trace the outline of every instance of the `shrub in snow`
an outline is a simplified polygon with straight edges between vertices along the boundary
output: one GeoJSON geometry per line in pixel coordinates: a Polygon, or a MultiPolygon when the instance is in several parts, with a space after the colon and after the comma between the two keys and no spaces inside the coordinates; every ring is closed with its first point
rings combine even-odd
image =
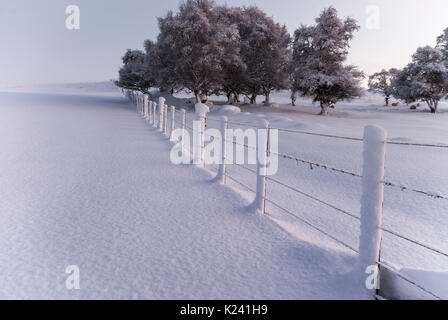
{"type": "Polygon", "coordinates": [[[353,33],[359,29],[356,21],[350,17],[343,21],[338,17],[336,9],[331,7],[323,11],[316,21],[316,26],[302,26],[295,31],[291,64],[292,76],[292,90],[294,95],[298,92],[303,96],[312,97],[314,102],[319,102],[321,107],[321,115],[327,115],[329,106],[333,105],[342,100],[349,100],[362,95],[361,80],[364,76],[354,65],[343,66],[348,54],[349,42],[353,37],[353,33]]]}
{"type": "Polygon", "coordinates": [[[381,94],[385,97],[385,102],[386,106],[389,106],[390,97],[392,96],[393,92],[393,88],[392,83],[394,78],[398,72],[398,69],[382,70],[382,71],[374,74],[369,77],[368,85],[370,91],[375,92],[381,94]]]}
{"type": "Polygon", "coordinates": [[[393,83],[395,97],[409,103],[420,101],[426,102],[432,113],[437,113],[439,101],[448,94],[448,71],[442,53],[439,49],[428,46],[418,49],[412,58],[412,63],[408,64],[405,68],[398,73],[393,83]]]}
{"type": "Polygon", "coordinates": [[[119,71],[119,79],[116,83],[116,85],[122,88],[126,89],[139,91],[143,93],[150,94],[149,89],[154,86],[155,86],[157,82],[155,77],[153,75],[149,70],[147,61],[145,53],[139,50],[132,50],[128,49],[122,59],[123,63],[123,67],[119,71]]]}

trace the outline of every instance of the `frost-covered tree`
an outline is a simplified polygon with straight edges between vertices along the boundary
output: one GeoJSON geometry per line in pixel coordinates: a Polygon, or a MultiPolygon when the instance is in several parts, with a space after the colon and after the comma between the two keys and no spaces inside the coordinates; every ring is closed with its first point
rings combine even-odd
{"type": "Polygon", "coordinates": [[[438,49],[442,52],[445,63],[448,67],[448,28],[446,28],[443,32],[443,34],[438,37],[437,40],[437,49],[438,49]]]}
{"type": "Polygon", "coordinates": [[[368,85],[370,91],[378,93],[385,97],[385,102],[386,106],[389,106],[390,97],[392,96],[394,88],[393,89],[392,83],[394,78],[398,72],[397,68],[388,70],[383,69],[383,70],[370,76],[369,78],[368,85]]]}
{"type": "Polygon", "coordinates": [[[123,67],[120,68],[119,73],[119,79],[116,83],[116,85],[122,88],[139,91],[143,93],[149,94],[150,88],[156,85],[156,79],[153,77],[151,72],[149,71],[145,53],[140,50],[132,50],[128,49],[122,59],[123,63],[123,67]]]}
{"type": "Polygon", "coordinates": [[[348,18],[343,21],[338,17],[336,9],[331,7],[323,11],[316,21],[316,26],[301,26],[295,32],[294,37],[292,61],[292,93],[298,92],[303,96],[312,97],[314,102],[320,102],[321,115],[327,115],[329,106],[343,100],[349,100],[362,95],[361,81],[364,76],[354,65],[344,66],[348,53],[349,43],[354,33],[359,27],[354,19],[348,18]]]}
{"type": "Polygon", "coordinates": [[[243,93],[244,89],[244,76],[247,70],[247,67],[240,54],[240,43],[241,39],[239,34],[238,25],[242,18],[242,9],[238,7],[233,7],[221,6],[216,8],[219,18],[220,23],[227,25],[232,27],[237,35],[238,41],[231,43],[236,46],[230,50],[231,56],[222,63],[224,75],[222,87],[216,94],[224,93],[227,97],[229,105],[239,101],[239,95],[243,93]]]}
{"type": "Polygon", "coordinates": [[[194,93],[198,102],[202,100],[201,94],[205,97],[221,88],[224,76],[223,63],[236,54],[231,51],[238,49],[238,33],[235,27],[221,22],[213,1],[207,0],[188,0],[182,3],[177,14],[170,13],[164,18],[159,19],[160,34],[158,40],[160,48],[160,55],[166,60],[162,63],[165,69],[161,71],[166,77],[163,84],[186,89],[194,93]]]}
{"type": "Polygon", "coordinates": [[[394,96],[399,99],[403,100],[407,103],[418,101],[426,102],[432,113],[437,113],[439,101],[448,94],[448,71],[444,59],[443,54],[439,49],[428,46],[419,48],[412,58],[412,62],[406,66],[403,70],[398,73],[392,85],[395,89],[394,96]]]}
{"type": "Polygon", "coordinates": [[[256,99],[257,95],[264,95],[268,104],[270,95],[273,90],[279,90],[289,88],[289,79],[287,61],[289,50],[290,37],[285,26],[275,23],[273,19],[267,16],[263,11],[256,7],[243,8],[238,13],[238,27],[240,38],[240,52],[242,60],[245,66],[245,70],[242,76],[243,93],[249,97],[252,103],[256,103],[256,99]]]}

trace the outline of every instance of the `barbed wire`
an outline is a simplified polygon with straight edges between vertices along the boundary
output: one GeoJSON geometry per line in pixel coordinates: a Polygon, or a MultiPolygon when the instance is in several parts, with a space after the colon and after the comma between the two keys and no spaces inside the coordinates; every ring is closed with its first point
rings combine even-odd
{"type": "Polygon", "coordinates": [[[291,160],[296,161],[296,163],[301,163],[310,165],[310,170],[313,170],[314,167],[332,171],[334,172],[346,174],[354,177],[363,178],[360,174],[343,169],[332,167],[328,165],[303,159],[291,155],[279,153],[271,152],[271,154],[273,154],[283,158],[291,160]]]}
{"type": "Polygon", "coordinates": [[[408,191],[425,195],[432,198],[439,199],[448,200],[448,196],[443,195],[443,194],[430,191],[425,191],[409,187],[388,181],[381,181],[385,186],[398,188],[402,190],[403,191],[408,191]]]}
{"type": "MultiPolygon", "coordinates": [[[[266,179],[284,187],[290,190],[300,194],[306,197],[330,208],[334,210],[352,218],[360,222],[360,217],[350,212],[340,208],[323,200],[316,197],[296,188],[289,185],[274,178],[267,176],[266,179]]],[[[438,254],[448,257],[448,253],[446,253],[439,249],[432,247],[431,246],[410,238],[402,235],[398,233],[383,227],[377,227],[385,232],[407,241],[431,251],[438,254]]],[[[240,167],[257,175],[256,171],[241,165],[236,164],[240,167]]]]}
{"type": "Polygon", "coordinates": [[[248,190],[256,194],[256,191],[251,188],[243,183],[234,178],[230,175],[226,174],[226,178],[227,178],[231,180],[248,190]]]}
{"type": "MultiPolygon", "coordinates": [[[[300,130],[289,129],[285,128],[271,127],[271,129],[277,130],[281,132],[293,133],[307,135],[339,139],[345,140],[362,142],[364,138],[361,138],[346,136],[328,134],[312,132],[300,130]]],[[[411,146],[423,147],[444,148],[448,148],[448,145],[444,144],[436,143],[398,142],[398,141],[385,140],[386,144],[392,145],[411,146]]],[[[248,126],[254,128],[258,128],[254,124],[238,122],[228,121],[229,124],[241,125],[248,126]]],[[[222,120],[213,119],[213,121],[218,122],[222,120]]]]}
{"type": "Polygon", "coordinates": [[[420,285],[417,282],[410,279],[399,272],[394,268],[387,263],[383,261],[379,261],[378,263],[379,265],[384,267],[398,276],[398,277],[407,282],[418,288],[426,293],[430,295],[438,300],[443,300],[441,297],[420,285]]]}
{"type": "Polygon", "coordinates": [[[448,148],[448,145],[440,144],[433,144],[417,143],[399,142],[391,141],[389,140],[385,142],[390,145],[394,145],[411,146],[423,147],[442,148],[448,148]]]}
{"type": "MultiPolygon", "coordinates": [[[[309,165],[311,170],[318,168],[339,173],[349,175],[353,177],[361,178],[363,177],[361,174],[343,169],[338,168],[317,162],[303,159],[295,156],[282,153],[274,152],[270,151],[270,154],[272,154],[282,158],[294,161],[297,163],[301,163],[309,165]]],[[[398,188],[404,191],[408,191],[421,194],[435,199],[439,199],[448,200],[448,196],[441,194],[440,192],[426,191],[410,187],[389,181],[385,180],[380,182],[386,186],[398,188]]],[[[244,143],[239,143],[235,141],[231,141],[235,145],[239,145],[252,150],[256,151],[257,148],[248,145],[244,143]]],[[[208,135],[209,137],[213,136],[208,135]]]]}
{"type": "Polygon", "coordinates": [[[258,175],[258,172],[257,171],[252,169],[240,164],[235,163],[234,165],[235,165],[248,171],[257,175],[258,175]]]}
{"type": "Polygon", "coordinates": [[[431,246],[418,241],[402,235],[398,233],[383,227],[379,227],[377,228],[387,233],[399,238],[403,240],[405,240],[433,252],[441,255],[448,258],[448,253],[442,251],[442,250],[432,247],[431,246]]]}
{"type": "MultiPolygon", "coordinates": [[[[277,179],[268,176],[266,179],[297,193],[334,210],[359,221],[360,221],[360,217],[352,213],[338,207],[332,204],[287,184],[277,179]]],[[[302,159],[289,155],[278,153],[271,153],[285,158],[320,168],[350,175],[356,177],[363,178],[359,174],[341,169],[330,167],[327,165],[302,159]]],[[[405,236],[383,227],[379,227],[382,231],[419,246],[438,254],[448,257],[448,253],[446,253],[441,250],[405,236]]],[[[386,181],[382,181],[385,185],[390,186],[397,187],[403,190],[408,190],[428,195],[429,196],[444,199],[448,199],[443,196],[419,190],[413,189],[386,181]]],[[[235,182],[252,192],[256,193],[255,191],[246,185],[227,174],[226,176],[235,182]]],[[[257,171],[240,164],[235,163],[235,165],[256,175],[258,174],[257,171]]],[[[247,145],[232,141],[234,145],[239,145],[249,149],[257,150],[255,148],[247,145]]],[[[194,129],[186,125],[186,128],[192,130],[194,129]]],[[[209,137],[213,136],[203,133],[209,137]]]]}
{"type": "MultiPolygon", "coordinates": [[[[362,178],[363,176],[357,173],[346,170],[333,167],[324,164],[303,159],[290,155],[279,153],[274,152],[270,152],[271,154],[276,155],[285,159],[296,161],[296,163],[301,163],[310,165],[310,170],[313,170],[314,167],[335,172],[344,174],[359,178],[362,178]]],[[[439,199],[448,200],[448,196],[446,196],[438,192],[426,191],[410,187],[389,181],[381,181],[385,186],[398,188],[404,191],[408,191],[417,193],[425,195],[432,198],[439,199]]],[[[256,148],[248,146],[249,145],[239,143],[234,141],[233,143],[250,149],[257,150],[256,148]]]]}
{"type": "Polygon", "coordinates": [[[273,182],[278,184],[284,187],[302,195],[317,202],[335,210],[357,220],[360,220],[360,218],[354,214],[340,208],[336,207],[336,206],[329,203],[316,197],[302,191],[294,187],[288,185],[276,179],[267,176],[266,179],[273,182]]]}
{"type": "Polygon", "coordinates": [[[300,217],[289,210],[281,206],[275,202],[267,198],[266,197],[266,202],[270,203],[274,206],[283,211],[289,215],[301,221],[307,225],[325,235],[340,244],[354,252],[358,254],[359,254],[359,251],[346,243],[318,227],[301,217],[300,217]]]}
{"type": "MultiPolygon", "coordinates": [[[[266,197],[266,201],[289,215],[301,221],[305,224],[328,237],[338,243],[356,253],[359,254],[358,250],[299,216],[266,197]]],[[[271,177],[265,177],[269,180],[295,192],[346,215],[359,221],[359,217],[349,212],[327,202],[271,177]]],[[[332,167],[316,162],[310,161],[286,154],[270,152],[273,154],[283,158],[310,165],[310,169],[313,170],[313,166],[319,168],[349,175],[356,177],[363,178],[359,174],[345,170],[332,167]]],[[[383,227],[377,227],[387,233],[444,256],[448,258],[448,254],[442,251],[420,242],[407,237],[383,227]]],[[[448,197],[434,193],[411,188],[388,181],[382,181],[385,186],[394,187],[423,194],[435,198],[448,200],[448,197]]],[[[437,299],[442,300],[442,298],[396,271],[392,267],[381,261],[380,260],[379,264],[389,269],[402,279],[437,299]]],[[[274,128],[280,131],[291,132],[311,135],[358,141],[362,141],[362,139],[348,137],[319,134],[293,130],[274,128]]],[[[421,144],[393,142],[387,141],[386,143],[397,145],[405,145],[429,147],[448,148],[448,146],[440,145],[421,144]]],[[[230,175],[226,174],[227,178],[253,193],[257,193],[253,189],[230,175]]],[[[257,175],[257,172],[240,164],[235,165],[257,175]]],[[[233,141],[233,145],[240,145],[246,148],[256,150],[256,148],[233,141]]],[[[232,122],[233,124],[250,126],[250,124],[232,122]]],[[[185,123],[185,127],[193,131],[193,129],[185,123]]],[[[179,121],[174,121],[182,124],[182,119],[179,121]]],[[[207,120],[217,121],[219,120],[209,119],[207,120]]]]}

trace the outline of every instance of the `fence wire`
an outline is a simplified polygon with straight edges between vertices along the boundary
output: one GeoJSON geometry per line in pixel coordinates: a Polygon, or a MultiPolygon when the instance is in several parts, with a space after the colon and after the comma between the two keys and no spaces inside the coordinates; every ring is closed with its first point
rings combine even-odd
{"type": "MultiPolygon", "coordinates": [[[[308,226],[359,255],[359,250],[318,227],[312,223],[280,205],[276,202],[266,197],[265,201],[269,203],[283,212],[297,219],[308,226]]],[[[287,184],[277,179],[268,176],[265,180],[270,181],[319,203],[347,216],[359,221],[362,219],[354,214],[338,207],[330,203],[287,184]]],[[[358,178],[363,178],[360,174],[346,170],[337,168],[324,164],[304,159],[291,155],[281,153],[269,152],[284,159],[295,161],[298,165],[300,163],[309,165],[311,170],[318,168],[348,175],[358,178]]],[[[378,227],[379,229],[388,234],[409,242],[445,257],[448,257],[448,253],[421,242],[402,235],[385,227],[378,227]]],[[[270,128],[283,132],[338,139],[361,142],[363,139],[351,137],[326,134],[281,128],[270,128]]],[[[448,200],[448,196],[443,195],[440,193],[425,191],[391,182],[392,181],[381,181],[385,186],[398,188],[403,191],[407,190],[434,198],[448,200]]],[[[398,272],[384,261],[379,261],[378,264],[388,269],[400,278],[435,298],[442,301],[441,297],[420,285],[416,282],[398,272]]],[[[390,141],[385,141],[385,143],[393,145],[438,148],[448,148],[448,145],[437,144],[414,143],[390,141]]],[[[226,177],[238,185],[251,192],[256,194],[255,190],[226,172],[226,177]]],[[[228,124],[239,125],[255,128],[259,128],[252,124],[232,121],[228,121],[228,124]]],[[[190,130],[194,130],[187,123],[198,119],[188,117],[187,112],[185,127],[190,130]]],[[[244,143],[232,141],[234,145],[240,145],[248,149],[258,150],[244,143]]],[[[235,165],[257,175],[258,172],[241,164],[235,165]]],[[[209,117],[206,121],[213,121],[221,124],[222,119],[214,119],[209,117]]],[[[176,123],[182,124],[182,119],[178,120],[174,119],[176,123]]],[[[157,119],[152,119],[154,125],[157,119]]],[[[181,111],[175,109],[176,114],[181,111]]],[[[213,166],[216,170],[220,169],[213,166]]],[[[272,215],[267,212],[268,215],[272,215]]]]}

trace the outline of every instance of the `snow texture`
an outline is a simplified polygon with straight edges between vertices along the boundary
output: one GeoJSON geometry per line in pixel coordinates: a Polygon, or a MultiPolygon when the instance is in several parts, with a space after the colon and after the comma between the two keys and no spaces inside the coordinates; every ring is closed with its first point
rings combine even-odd
{"type": "MultiPolygon", "coordinates": [[[[352,268],[359,259],[356,254],[268,204],[268,216],[260,216],[247,209],[255,195],[228,179],[226,186],[211,182],[216,174],[191,166],[170,165],[168,140],[138,117],[135,109],[109,84],[81,84],[62,87],[12,88],[0,93],[0,168],[0,184],[4,186],[0,200],[0,298],[86,298],[263,299],[370,298],[352,277],[352,268]],[[65,287],[65,267],[76,264],[81,268],[81,291],[68,291],[65,287]]],[[[361,137],[365,125],[376,124],[386,129],[392,141],[446,143],[448,139],[447,104],[440,102],[440,112],[436,117],[425,110],[410,111],[408,107],[385,108],[382,96],[369,94],[363,99],[340,105],[326,118],[317,116],[317,109],[309,99],[298,99],[296,108],[290,107],[290,92],[280,92],[270,98],[280,105],[276,109],[258,105],[240,106],[242,113],[228,115],[230,121],[258,124],[260,117],[269,120],[271,127],[361,137]]],[[[383,226],[442,250],[448,251],[446,203],[426,196],[386,187],[383,208],[383,226]]],[[[447,150],[387,145],[385,179],[424,190],[443,192],[448,184],[447,150]]],[[[361,183],[359,179],[280,159],[279,170],[275,178],[356,214],[360,213],[361,183]]],[[[447,259],[389,234],[383,234],[380,257],[411,278],[446,298],[447,259]]],[[[279,151],[356,172],[362,170],[362,143],[280,132],[279,151]]],[[[284,207],[354,247],[359,246],[360,222],[270,182],[267,189],[268,196],[284,207]]],[[[228,174],[255,189],[256,175],[229,164],[228,174]]],[[[181,94],[167,99],[170,105],[185,108],[191,96],[181,94]]],[[[410,285],[403,285],[397,295],[404,297],[426,296],[410,285]]],[[[216,104],[225,103],[226,98],[210,97],[216,104]]],[[[190,125],[194,114],[188,111],[187,120],[190,125]]],[[[206,125],[213,128],[213,120],[206,125]]]]}
{"type": "Polygon", "coordinates": [[[353,255],[328,249],[293,237],[268,218],[246,210],[249,202],[232,189],[212,182],[210,173],[192,166],[174,166],[169,161],[170,143],[137,116],[134,106],[119,95],[88,94],[6,93],[1,95],[0,139],[3,150],[0,156],[0,167],[9,169],[1,172],[0,181],[3,189],[0,201],[0,270],[0,298],[39,299],[250,299],[360,298],[361,290],[355,287],[346,272],[356,259],[353,255]],[[76,264],[80,269],[80,290],[68,291],[65,286],[65,268],[76,264]]]}

